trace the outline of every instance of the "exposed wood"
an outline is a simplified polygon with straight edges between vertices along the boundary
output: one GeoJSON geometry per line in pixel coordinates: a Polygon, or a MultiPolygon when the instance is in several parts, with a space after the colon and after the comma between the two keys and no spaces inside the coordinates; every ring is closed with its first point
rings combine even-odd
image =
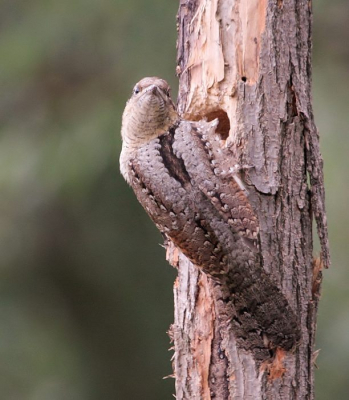
{"type": "Polygon", "coordinates": [[[313,370],[316,317],[321,279],[321,268],[330,264],[329,258],[321,156],[319,150],[319,138],[313,119],[311,100],[311,3],[304,0],[273,1],[243,0],[181,0],[178,15],[178,73],[180,80],[178,107],[180,114],[187,119],[195,120],[220,118],[217,130],[230,149],[232,158],[245,167],[243,177],[250,193],[250,199],[260,222],[262,251],[264,267],[277,283],[298,315],[302,337],[300,344],[291,353],[280,350],[270,353],[270,358],[261,363],[251,353],[238,346],[231,327],[229,311],[224,302],[220,286],[202,273],[171,245],[168,249],[168,260],[178,267],[178,277],[174,287],[175,299],[175,320],[170,332],[175,344],[174,366],[177,399],[314,399],[313,370]],[[312,210],[316,219],[322,248],[322,261],[313,262],[312,210]]]}

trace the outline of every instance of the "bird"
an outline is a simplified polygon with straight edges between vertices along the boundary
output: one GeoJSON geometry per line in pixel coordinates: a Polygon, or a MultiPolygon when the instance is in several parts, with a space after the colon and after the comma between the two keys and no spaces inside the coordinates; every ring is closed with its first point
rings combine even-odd
{"type": "Polygon", "coordinates": [[[166,81],[157,77],[145,77],[136,84],[124,110],[121,129],[122,147],[120,158],[120,170],[127,183],[131,186],[138,200],[165,238],[172,241],[193,264],[215,281],[219,283],[232,310],[231,322],[241,344],[249,349],[264,347],[292,350],[300,339],[299,324],[295,313],[273,278],[264,268],[260,250],[260,229],[257,216],[248,198],[248,191],[237,175],[234,161],[216,131],[219,120],[188,121],[180,117],[170,95],[170,87],[166,81]]]}

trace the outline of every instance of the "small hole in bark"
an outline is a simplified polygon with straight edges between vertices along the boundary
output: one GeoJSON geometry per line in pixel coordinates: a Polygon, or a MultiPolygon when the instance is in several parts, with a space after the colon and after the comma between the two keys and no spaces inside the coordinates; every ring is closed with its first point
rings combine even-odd
{"type": "Polygon", "coordinates": [[[206,117],[208,121],[211,121],[217,118],[218,118],[219,122],[217,127],[216,129],[216,133],[220,135],[222,140],[226,140],[228,138],[230,129],[230,122],[228,116],[226,112],[222,110],[217,110],[207,114],[206,117]]]}
{"type": "Polygon", "coordinates": [[[244,76],[240,79],[244,82],[248,81],[246,80],[248,79],[244,76]]]}

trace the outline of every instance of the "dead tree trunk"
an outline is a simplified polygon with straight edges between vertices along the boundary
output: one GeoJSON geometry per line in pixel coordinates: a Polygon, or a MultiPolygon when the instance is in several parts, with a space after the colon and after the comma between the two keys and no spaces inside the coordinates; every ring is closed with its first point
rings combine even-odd
{"type": "Polygon", "coordinates": [[[220,286],[196,268],[172,245],[168,248],[168,258],[172,264],[178,266],[178,277],[175,283],[175,320],[171,330],[175,346],[174,363],[177,399],[314,399],[313,371],[316,318],[321,278],[321,266],[329,266],[326,218],[324,208],[323,176],[318,134],[314,124],[311,100],[311,3],[307,0],[181,0],[178,15],[178,62],[177,71],[180,81],[178,104],[180,114],[186,119],[194,120],[219,118],[218,132],[231,150],[231,155],[243,168],[244,181],[248,184],[251,202],[259,218],[262,257],[265,270],[272,275],[298,316],[302,336],[299,344],[291,353],[280,350],[270,353],[270,358],[262,362],[255,360],[253,354],[239,347],[231,327],[229,313],[222,299],[220,286]],[[313,261],[312,221],[314,214],[322,248],[321,261],[313,261]]]}

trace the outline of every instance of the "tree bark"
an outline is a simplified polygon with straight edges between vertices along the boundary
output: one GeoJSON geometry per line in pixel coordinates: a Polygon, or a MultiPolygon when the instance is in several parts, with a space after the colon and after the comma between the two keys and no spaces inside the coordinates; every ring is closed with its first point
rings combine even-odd
{"type": "Polygon", "coordinates": [[[244,182],[248,185],[249,198],[258,217],[260,226],[261,252],[265,269],[277,283],[298,316],[301,329],[301,341],[293,351],[287,352],[281,349],[270,351],[270,357],[262,361],[256,360],[252,353],[239,347],[230,322],[230,315],[222,296],[220,286],[190,263],[172,244],[168,244],[168,260],[178,268],[178,277],[174,285],[175,319],[170,331],[174,344],[174,369],[177,399],[314,399],[313,363],[316,322],[322,267],[330,264],[324,198],[323,176],[318,133],[314,124],[311,100],[311,3],[307,0],[181,0],[178,15],[177,72],[180,79],[178,108],[182,118],[194,120],[219,118],[218,132],[231,152],[232,159],[242,166],[244,182]],[[320,260],[313,260],[312,219],[316,219],[322,250],[320,260]]]}

